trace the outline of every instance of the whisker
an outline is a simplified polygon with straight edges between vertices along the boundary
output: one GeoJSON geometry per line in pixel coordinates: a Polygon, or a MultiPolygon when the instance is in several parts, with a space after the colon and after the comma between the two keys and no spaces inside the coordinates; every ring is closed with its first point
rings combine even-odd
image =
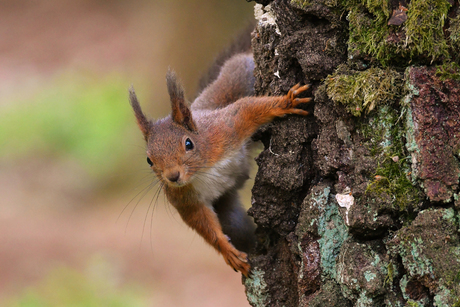
{"type": "MultiPolygon", "coordinates": [[[[210,182],[205,181],[204,179],[199,176],[195,177],[195,179],[196,180],[204,185],[208,184],[210,182]]],[[[210,180],[214,182],[215,183],[220,183],[214,178],[209,178],[209,177],[205,179],[210,180]]]]}
{"type": "MultiPolygon", "coordinates": [[[[211,173],[206,170],[208,170],[213,169],[219,171],[225,169],[223,168],[218,168],[202,167],[188,167],[188,170],[190,170],[194,172],[199,172],[211,174],[211,173]]],[[[213,175],[218,176],[217,174],[213,174],[213,175]]]]}
{"type": "Polygon", "coordinates": [[[156,195],[160,193],[161,189],[162,186],[160,184],[160,186],[154,194],[149,204],[144,220],[142,232],[141,239],[141,243],[142,243],[145,231],[146,222],[147,220],[148,214],[151,208],[153,213],[154,207],[155,206],[154,204],[152,208],[153,201],[155,199],[156,195]]]}
{"type": "Polygon", "coordinates": [[[192,154],[190,157],[183,162],[184,164],[190,160],[193,156],[192,154]]]}
{"type": "Polygon", "coordinates": [[[126,233],[127,227],[132,217],[134,212],[138,206],[140,202],[145,196],[159,181],[153,182],[155,181],[155,177],[147,188],[149,189],[142,189],[146,191],[143,194],[136,203],[136,204],[132,210],[130,215],[128,219],[125,231],[126,233]]]}
{"type": "MultiPolygon", "coordinates": [[[[162,181],[161,184],[158,190],[157,194],[152,211],[151,210],[150,225],[150,247],[153,255],[153,242],[152,238],[153,222],[153,214],[154,210],[158,203],[158,199],[160,195],[162,190],[163,190],[164,184],[162,181]]],[[[153,201],[153,198],[152,199],[153,201]]]]}
{"type": "Polygon", "coordinates": [[[152,206],[152,203],[153,197],[152,200],[151,200],[147,209],[147,211],[144,219],[143,226],[142,230],[141,237],[139,244],[139,249],[141,249],[143,239],[144,235],[146,222],[148,214],[152,206]]]}
{"type": "MultiPolygon", "coordinates": [[[[204,175],[201,177],[206,177],[206,179],[210,180],[216,183],[220,182],[216,179],[221,178],[220,176],[208,173],[202,172],[198,172],[195,174],[200,175],[204,175]]],[[[204,180],[199,176],[197,176],[194,178],[204,180]]],[[[201,182],[204,183],[203,181],[201,182]]]]}
{"type": "Polygon", "coordinates": [[[163,204],[166,206],[166,210],[170,218],[171,218],[175,221],[178,222],[177,217],[176,219],[177,213],[177,211],[173,210],[173,206],[169,204],[166,197],[166,193],[163,193],[164,200],[163,204]]]}
{"type": "MultiPolygon", "coordinates": [[[[132,202],[135,199],[143,192],[147,189],[152,186],[153,182],[156,178],[152,178],[152,180],[147,186],[143,188],[132,198],[131,199],[124,207],[120,213],[116,221],[117,224],[121,216],[127,208],[132,202]]],[[[147,178],[149,176],[145,176],[141,179],[143,180],[147,178]]],[[[144,182],[140,183],[143,184],[144,182]]]]}

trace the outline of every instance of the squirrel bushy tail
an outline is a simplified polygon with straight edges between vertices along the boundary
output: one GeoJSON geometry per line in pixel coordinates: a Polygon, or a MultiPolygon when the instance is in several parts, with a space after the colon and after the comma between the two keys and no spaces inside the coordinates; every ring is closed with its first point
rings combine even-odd
{"type": "Polygon", "coordinates": [[[198,87],[195,98],[199,96],[202,91],[210,84],[217,79],[220,71],[225,62],[233,56],[240,53],[248,53],[252,51],[251,42],[251,34],[255,27],[254,22],[250,22],[243,30],[238,33],[229,45],[222,51],[218,54],[209,68],[206,73],[202,75],[199,81],[198,87]]]}

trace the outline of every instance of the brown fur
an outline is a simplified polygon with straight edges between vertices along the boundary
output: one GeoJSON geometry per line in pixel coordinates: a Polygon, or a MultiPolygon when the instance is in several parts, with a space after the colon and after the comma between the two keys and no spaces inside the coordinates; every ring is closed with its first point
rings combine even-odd
{"type": "Polygon", "coordinates": [[[147,142],[147,155],[153,163],[152,169],[164,184],[164,191],[169,201],[178,211],[184,222],[196,231],[223,256],[228,265],[247,276],[250,269],[246,254],[254,244],[254,226],[243,210],[236,192],[248,177],[247,144],[251,136],[260,126],[286,114],[308,115],[306,111],[294,108],[299,104],[309,102],[311,98],[296,98],[296,96],[306,90],[308,86],[294,86],[285,96],[267,97],[252,97],[254,79],[253,75],[254,63],[251,54],[238,54],[226,61],[218,76],[201,94],[189,108],[185,101],[184,92],[174,73],[168,71],[167,82],[173,114],[152,124],[143,114],[133,90],[130,91],[130,98],[138,124],[147,142]],[[186,140],[192,142],[193,148],[187,148],[186,140]]]}
{"type": "Polygon", "coordinates": [[[176,75],[172,70],[168,70],[166,77],[167,82],[167,86],[170,97],[172,112],[172,117],[174,122],[188,129],[189,131],[196,132],[197,130],[196,126],[192,118],[191,112],[186,104],[185,99],[184,91],[182,86],[177,79],[176,75]]]}
{"type": "Polygon", "coordinates": [[[223,65],[232,57],[237,54],[244,53],[251,53],[251,33],[254,29],[256,24],[252,21],[247,24],[247,25],[233,40],[227,47],[219,53],[206,73],[200,78],[197,93],[200,95],[204,89],[206,89],[213,81],[217,79],[223,65]]]}
{"type": "Polygon", "coordinates": [[[145,140],[147,141],[148,137],[148,135],[151,129],[152,123],[146,119],[146,117],[142,111],[133,87],[131,86],[129,90],[130,103],[132,107],[136,117],[138,125],[143,135],[145,140]]]}

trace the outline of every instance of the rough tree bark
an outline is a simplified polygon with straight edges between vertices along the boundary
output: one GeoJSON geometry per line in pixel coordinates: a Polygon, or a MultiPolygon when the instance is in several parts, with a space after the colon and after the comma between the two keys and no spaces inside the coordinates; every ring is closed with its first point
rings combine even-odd
{"type": "Polygon", "coordinates": [[[259,167],[255,182],[250,213],[258,226],[258,247],[250,256],[253,277],[244,280],[248,299],[252,306],[460,306],[460,238],[459,234],[460,206],[459,187],[460,165],[460,73],[459,64],[460,32],[459,1],[454,0],[265,0],[255,4],[255,13],[258,23],[252,40],[256,65],[256,93],[261,94],[283,94],[295,83],[311,83],[314,103],[306,108],[313,114],[308,117],[290,116],[276,121],[255,136],[263,142],[265,149],[257,159],[259,167]]]}

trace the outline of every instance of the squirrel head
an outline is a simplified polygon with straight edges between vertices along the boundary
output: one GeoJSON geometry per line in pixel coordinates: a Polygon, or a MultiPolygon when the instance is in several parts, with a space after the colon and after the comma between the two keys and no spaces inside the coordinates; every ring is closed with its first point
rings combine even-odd
{"type": "Polygon", "coordinates": [[[137,122],[147,144],[147,161],[152,169],[160,180],[165,184],[172,187],[178,187],[187,185],[195,173],[199,172],[202,167],[203,161],[200,152],[200,140],[195,122],[193,120],[191,111],[186,102],[183,88],[172,70],[168,70],[166,78],[168,91],[170,96],[172,111],[171,115],[156,122],[147,119],[141,108],[133,88],[130,88],[130,102],[135,114],[137,122]]]}

